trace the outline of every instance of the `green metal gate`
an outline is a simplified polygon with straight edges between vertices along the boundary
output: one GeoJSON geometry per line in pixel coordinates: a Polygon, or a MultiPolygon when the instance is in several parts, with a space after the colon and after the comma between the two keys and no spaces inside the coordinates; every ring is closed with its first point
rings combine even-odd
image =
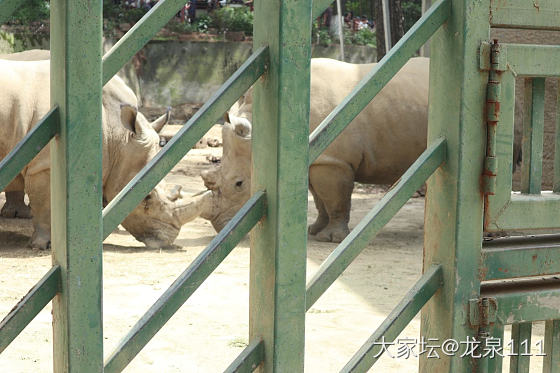
{"type": "MultiPolygon", "coordinates": [[[[516,284],[508,291],[481,281],[559,273],[558,239],[547,236],[482,244],[483,225],[487,230],[519,228],[559,228],[559,194],[540,192],[539,150],[542,146],[541,105],[543,76],[560,76],[559,47],[518,46],[489,43],[490,26],[560,29],[560,4],[555,0],[540,0],[538,4],[521,0],[439,0],[310,136],[308,132],[311,22],[332,0],[300,1],[290,0],[256,1],[254,53],[146,167],[102,210],[101,185],[101,87],[181,8],[185,0],[162,0],[105,55],[101,56],[102,4],[101,0],[51,0],[51,93],[53,109],[0,165],[0,189],[5,187],[51,138],[52,160],[52,212],[53,267],[0,324],[0,353],[49,301],[53,300],[55,372],[120,372],[136,355],[251,229],[250,302],[250,344],[226,371],[253,371],[258,365],[263,371],[303,372],[304,359],[305,313],[413,193],[428,179],[424,274],[389,316],[341,371],[366,372],[378,359],[381,339],[392,342],[423,306],[422,335],[442,340],[475,337],[482,341],[503,334],[503,324],[514,323],[514,333],[526,336],[533,320],[560,320],[560,289],[554,280],[541,284],[516,284]],[[103,360],[101,242],[172,168],[228,108],[256,81],[253,146],[253,196],[229,223],[136,324],[104,364],[103,360]],[[306,286],[306,240],[307,168],[433,33],[432,45],[429,143],[427,149],[379,203],[324,262],[306,286]],[[530,123],[524,148],[524,194],[511,196],[511,167],[513,75],[532,76],[530,123]]],[[[420,372],[500,372],[502,360],[472,359],[443,355],[441,359],[421,358],[420,372]]],[[[545,372],[557,372],[560,366],[560,322],[547,321],[545,372]]],[[[0,21],[4,21],[20,1],[0,0],[0,21]]],[[[560,156],[556,153],[555,193],[560,191],[560,156]]],[[[518,373],[527,371],[522,357],[514,361],[518,373]]]]}

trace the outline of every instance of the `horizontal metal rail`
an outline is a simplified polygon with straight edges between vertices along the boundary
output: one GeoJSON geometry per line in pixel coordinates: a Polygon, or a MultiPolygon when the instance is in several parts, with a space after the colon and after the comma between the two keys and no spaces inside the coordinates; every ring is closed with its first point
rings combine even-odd
{"type": "Polygon", "coordinates": [[[482,281],[508,279],[521,277],[551,275],[560,273],[560,235],[555,234],[553,235],[545,235],[534,237],[519,237],[503,238],[490,241],[483,243],[482,254],[482,267],[481,272],[483,276],[482,281]]]}
{"type": "Polygon", "coordinates": [[[109,358],[106,363],[104,373],[121,372],[128,364],[175,313],[227,256],[239,242],[265,214],[265,192],[256,192],[245,204],[234,217],[188,267],[138,321],[109,358]]]}
{"type": "Polygon", "coordinates": [[[441,265],[433,265],[421,277],[378,328],[368,339],[340,372],[367,372],[371,367],[382,355],[382,342],[390,343],[394,341],[408,324],[443,284],[443,271],[441,265]]]}
{"type": "Polygon", "coordinates": [[[21,6],[25,3],[25,0],[0,0],[0,24],[4,23],[9,20],[13,13],[21,6]]]}
{"type": "Polygon", "coordinates": [[[47,304],[49,303],[60,290],[60,284],[61,270],[60,266],[53,266],[29,292],[10,312],[0,323],[0,354],[7,347],[47,304]]]}
{"type": "Polygon", "coordinates": [[[41,120],[10,152],[5,158],[0,161],[0,192],[4,189],[21,171],[43,148],[58,133],[59,123],[59,113],[56,106],[44,116],[41,120]]]}
{"type": "Polygon", "coordinates": [[[520,280],[506,281],[491,283],[483,283],[481,287],[481,297],[495,298],[497,306],[496,317],[499,322],[505,324],[521,323],[548,320],[555,320],[560,319],[560,279],[555,277],[526,280],[520,280]]]}
{"type": "Polygon", "coordinates": [[[235,102],[265,71],[269,59],[268,48],[264,47],[257,50],[222,86],[209,100],[181,129],[151,161],[143,168],[103,210],[103,217],[104,239],[108,236],[122,221],[183,157],[215,123],[235,102]]]}
{"type": "Polygon", "coordinates": [[[257,339],[250,343],[223,373],[251,373],[261,364],[264,359],[264,343],[261,339],[257,339]]]}
{"type": "Polygon", "coordinates": [[[420,156],[409,168],[392,188],[360,222],[326,259],[321,265],[307,286],[306,299],[307,311],[359,254],[363,249],[399,210],[414,193],[446,159],[446,140],[438,139],[427,149],[420,156]]]}
{"type": "Polygon", "coordinates": [[[558,21],[560,18],[560,6],[557,0],[541,0],[534,2],[523,0],[509,0],[504,2],[500,1],[490,1],[490,22],[493,27],[508,28],[524,28],[533,29],[560,30],[560,24],[558,21]]]}
{"type": "Polygon", "coordinates": [[[147,42],[153,38],[185,4],[185,0],[161,0],[142,17],[103,57],[103,76],[102,85],[106,84],[147,42]]]}
{"type": "Polygon", "coordinates": [[[310,150],[309,163],[311,164],[346,127],[373,99],[414,54],[450,16],[451,0],[441,0],[430,8],[384,57],[373,68],[358,84],[354,89],[321,123],[310,135],[310,150]]]}

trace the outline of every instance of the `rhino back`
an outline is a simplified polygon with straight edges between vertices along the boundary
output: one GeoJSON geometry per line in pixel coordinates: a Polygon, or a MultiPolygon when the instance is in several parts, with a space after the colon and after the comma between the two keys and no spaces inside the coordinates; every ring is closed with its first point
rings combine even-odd
{"type": "MultiPolygon", "coordinates": [[[[429,60],[425,58],[412,58],[375,98],[349,125],[343,132],[325,151],[315,163],[328,163],[334,161],[348,163],[355,172],[357,181],[368,183],[392,183],[402,174],[426,147],[429,73],[429,60]]],[[[311,66],[311,106],[310,125],[312,130],[347,96],[361,79],[373,68],[375,64],[359,65],[324,59],[313,59],[311,66]]]]}

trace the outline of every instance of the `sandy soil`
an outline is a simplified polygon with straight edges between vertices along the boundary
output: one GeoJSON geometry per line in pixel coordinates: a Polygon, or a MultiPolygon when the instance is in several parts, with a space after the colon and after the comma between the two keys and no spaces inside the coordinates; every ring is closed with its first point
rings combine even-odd
{"type": "MultiPolygon", "coordinates": [[[[306,372],[337,372],[380,324],[421,274],[424,198],[412,198],[307,314],[306,372]]],[[[124,372],[222,372],[247,344],[248,328],[248,239],[245,239],[194,294],[127,368],[124,372]]],[[[197,219],[183,227],[174,250],[148,250],[122,229],[110,235],[104,243],[104,355],[109,356],[120,340],[149,307],[168,287],[216,234],[208,221],[197,219]]],[[[30,220],[0,219],[0,317],[4,316],[51,266],[50,252],[31,251],[26,246],[32,232],[30,220]]],[[[52,372],[52,353],[51,308],[50,303],[0,356],[0,372],[52,372]]],[[[211,166],[210,158],[219,156],[221,148],[192,149],[166,179],[172,183],[181,183],[187,192],[195,192],[204,188],[198,172],[211,166]]],[[[358,187],[353,195],[352,228],[383,195],[383,188],[358,187]]],[[[307,269],[309,278],[334,248],[334,244],[320,243],[309,238],[307,269]]],[[[386,355],[374,366],[377,372],[414,372],[417,368],[417,359],[392,358],[386,355]]],[[[418,315],[403,332],[400,338],[419,338],[419,319],[418,315]]],[[[309,220],[314,219],[316,213],[309,195],[309,220]]],[[[219,136],[219,130],[214,128],[208,136],[212,138],[219,136]]],[[[537,371],[540,360],[534,363],[531,371],[537,371]]],[[[3,205],[3,193],[0,200],[3,205]]]]}

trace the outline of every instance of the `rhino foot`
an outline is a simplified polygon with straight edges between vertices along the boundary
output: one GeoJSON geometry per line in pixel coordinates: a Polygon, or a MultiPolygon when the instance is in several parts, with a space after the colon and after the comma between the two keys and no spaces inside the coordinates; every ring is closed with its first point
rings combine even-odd
{"type": "Polygon", "coordinates": [[[45,250],[50,249],[51,245],[50,234],[40,233],[35,232],[32,237],[31,240],[30,245],[32,249],[37,250],[45,250]]]}
{"type": "Polygon", "coordinates": [[[22,205],[14,205],[6,203],[3,207],[0,212],[0,216],[7,218],[22,218],[27,219],[31,218],[31,211],[30,207],[24,204],[22,205]]]}
{"type": "Polygon", "coordinates": [[[343,228],[339,227],[331,227],[327,226],[327,227],[318,233],[315,237],[316,240],[322,242],[327,242],[340,243],[349,233],[349,229],[346,227],[343,228]]]}
{"type": "Polygon", "coordinates": [[[312,235],[316,235],[318,233],[326,227],[328,223],[328,221],[325,222],[317,220],[318,221],[316,221],[308,227],[308,233],[312,235]]]}

